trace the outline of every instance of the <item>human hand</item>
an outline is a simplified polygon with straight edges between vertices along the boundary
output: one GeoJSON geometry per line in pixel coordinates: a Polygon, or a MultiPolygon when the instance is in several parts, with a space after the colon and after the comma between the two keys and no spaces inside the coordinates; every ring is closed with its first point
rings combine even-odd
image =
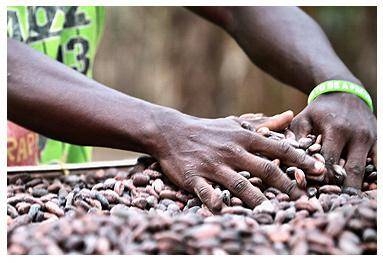
{"type": "Polygon", "coordinates": [[[267,199],[258,188],[254,186],[245,178],[237,172],[246,170],[250,172],[252,176],[257,176],[268,186],[274,187],[288,194],[294,200],[305,193],[293,182],[272,162],[255,155],[257,153],[272,159],[277,158],[288,165],[297,166],[313,174],[321,174],[324,170],[324,165],[313,158],[295,149],[287,143],[266,138],[241,126],[245,120],[255,129],[261,126],[278,129],[278,125],[286,127],[292,118],[292,112],[288,112],[275,117],[253,120],[248,116],[213,119],[202,119],[179,114],[168,114],[158,121],[159,125],[158,145],[152,154],[159,162],[164,173],[173,183],[186,190],[195,193],[212,212],[219,211],[222,207],[222,199],[209,182],[215,182],[226,188],[250,207],[253,208],[267,199]]]}
{"type": "Polygon", "coordinates": [[[258,114],[248,113],[244,114],[240,116],[238,118],[241,122],[241,126],[249,130],[254,131],[258,130],[261,127],[266,127],[270,130],[275,131],[281,131],[288,127],[291,122],[292,121],[294,116],[292,111],[289,110],[280,114],[275,115],[270,117],[268,117],[262,114],[256,113],[258,114]]]}
{"type": "Polygon", "coordinates": [[[373,160],[376,167],[377,141],[377,129],[375,117],[365,102],[353,94],[337,93],[322,94],[310,104],[299,114],[294,118],[291,124],[291,130],[296,133],[298,139],[304,137],[308,134],[312,133],[317,134],[322,134],[322,154],[325,158],[327,171],[325,178],[326,183],[333,183],[342,184],[336,178],[334,174],[333,165],[338,164],[341,157],[346,160],[345,167],[347,175],[343,183],[344,187],[352,187],[360,189],[362,185],[366,159],[369,155],[373,160]]]}

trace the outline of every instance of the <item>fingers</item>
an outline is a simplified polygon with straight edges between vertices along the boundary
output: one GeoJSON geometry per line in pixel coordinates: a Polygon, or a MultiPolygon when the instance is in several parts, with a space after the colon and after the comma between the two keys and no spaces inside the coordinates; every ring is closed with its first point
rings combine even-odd
{"type": "Polygon", "coordinates": [[[322,147],[321,151],[323,156],[325,160],[327,171],[327,177],[331,180],[335,180],[335,177],[333,173],[333,165],[338,163],[347,139],[343,134],[329,129],[325,129],[323,133],[322,141],[322,147]]]}
{"type": "Polygon", "coordinates": [[[252,121],[257,121],[262,120],[266,118],[262,113],[247,113],[245,114],[241,114],[243,115],[239,116],[239,119],[243,120],[252,121]]]}
{"type": "Polygon", "coordinates": [[[204,204],[213,212],[217,212],[221,210],[222,209],[223,201],[220,197],[219,195],[209,183],[202,177],[196,176],[194,179],[194,184],[193,188],[195,193],[204,204]]]}
{"type": "Polygon", "coordinates": [[[243,128],[253,131],[259,128],[260,127],[266,127],[274,131],[280,131],[288,127],[288,126],[291,122],[293,118],[293,112],[290,110],[280,114],[272,116],[273,117],[264,117],[263,115],[250,113],[244,114],[239,117],[239,119],[243,128]]]}
{"type": "Polygon", "coordinates": [[[314,174],[319,174],[323,173],[325,168],[323,164],[314,158],[308,155],[302,150],[296,149],[292,146],[286,141],[278,141],[265,138],[265,137],[253,134],[253,138],[251,141],[250,151],[254,153],[260,153],[272,159],[279,159],[287,165],[292,166],[296,166],[302,168],[308,172],[314,174]]]}
{"type": "Polygon", "coordinates": [[[288,111],[287,111],[277,115],[275,115],[269,118],[266,118],[264,122],[260,125],[263,127],[266,127],[273,131],[280,131],[288,127],[292,120],[294,116],[293,112],[290,110],[288,111]]]}
{"type": "Polygon", "coordinates": [[[311,132],[312,128],[312,126],[309,120],[310,119],[305,118],[301,113],[294,118],[291,123],[290,128],[295,134],[298,141],[301,138],[305,138],[311,132]]]}
{"type": "Polygon", "coordinates": [[[361,190],[362,185],[365,168],[366,159],[370,148],[369,144],[363,144],[354,142],[350,145],[346,163],[345,168],[347,175],[344,182],[344,187],[353,187],[361,190]]]}
{"type": "Polygon", "coordinates": [[[290,178],[279,169],[279,167],[272,162],[259,157],[253,155],[249,153],[245,153],[243,157],[239,162],[240,162],[241,167],[246,167],[249,172],[254,176],[259,177],[265,183],[269,186],[274,187],[287,194],[293,199],[297,199],[304,194],[290,178]]]}
{"type": "Polygon", "coordinates": [[[249,180],[239,174],[231,169],[223,166],[220,170],[220,174],[223,178],[221,183],[225,187],[234,195],[239,198],[251,208],[253,208],[261,203],[267,199],[260,190],[260,189],[252,185],[249,180]]]}

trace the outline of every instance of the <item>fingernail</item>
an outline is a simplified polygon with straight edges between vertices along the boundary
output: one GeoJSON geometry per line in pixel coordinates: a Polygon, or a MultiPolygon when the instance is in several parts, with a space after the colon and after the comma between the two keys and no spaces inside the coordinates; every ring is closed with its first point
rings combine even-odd
{"type": "Polygon", "coordinates": [[[294,114],[292,110],[288,110],[283,113],[284,114],[290,114],[294,115],[294,114]]]}
{"type": "Polygon", "coordinates": [[[324,172],[324,171],[325,166],[322,162],[316,161],[314,165],[315,172],[320,173],[324,172]]]}

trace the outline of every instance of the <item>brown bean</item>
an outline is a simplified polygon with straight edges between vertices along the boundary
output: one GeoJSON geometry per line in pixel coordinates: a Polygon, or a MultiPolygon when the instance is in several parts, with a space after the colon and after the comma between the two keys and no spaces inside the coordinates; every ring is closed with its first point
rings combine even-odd
{"type": "Polygon", "coordinates": [[[300,169],[295,169],[294,174],[295,179],[299,188],[304,189],[306,189],[307,184],[305,176],[305,173],[300,169]]]}
{"type": "Polygon", "coordinates": [[[176,199],[176,192],[171,190],[162,190],[159,195],[160,199],[169,199],[175,201],[176,199]]]}
{"type": "Polygon", "coordinates": [[[309,148],[312,144],[313,143],[312,139],[308,138],[302,138],[298,140],[299,146],[300,148],[305,149],[309,148]]]}
{"type": "Polygon", "coordinates": [[[249,178],[249,182],[253,185],[259,188],[260,188],[264,185],[262,185],[262,180],[260,178],[256,177],[251,177],[253,178],[249,178]]]}
{"type": "Polygon", "coordinates": [[[24,202],[20,202],[16,204],[16,207],[19,213],[19,214],[23,214],[28,213],[29,209],[31,205],[30,203],[24,202]]]}
{"type": "Polygon", "coordinates": [[[341,192],[341,188],[339,186],[335,185],[324,185],[320,187],[319,190],[320,193],[336,194],[340,194],[341,192]]]}
{"type": "Polygon", "coordinates": [[[136,186],[145,186],[149,183],[150,177],[147,175],[142,173],[138,173],[134,175],[133,174],[132,180],[133,178],[133,184],[136,186]]]}
{"type": "Polygon", "coordinates": [[[49,201],[45,203],[45,208],[47,211],[52,213],[55,214],[60,217],[64,215],[64,211],[55,203],[51,201],[49,201]]]}
{"type": "Polygon", "coordinates": [[[314,144],[309,147],[308,146],[308,151],[311,153],[318,153],[321,149],[321,145],[316,143],[314,143],[314,144]]]}
{"type": "MultiPolygon", "coordinates": [[[[289,196],[273,187],[267,188],[258,177],[249,178],[250,182],[261,190],[270,200],[251,210],[236,197],[230,196],[230,192],[217,183],[211,184],[224,203],[222,211],[216,211],[214,215],[194,194],[186,192],[174,185],[162,173],[158,162],[147,164],[141,163],[133,168],[90,171],[67,176],[45,177],[35,181],[33,176],[22,176],[8,180],[7,193],[7,237],[9,254],[36,254],[40,253],[61,254],[215,254],[343,254],[354,249],[354,253],[367,254],[376,253],[377,199],[377,190],[366,191],[370,188],[376,188],[376,170],[368,160],[363,181],[363,190],[356,194],[336,185],[325,185],[324,175],[316,176],[308,174],[303,176],[307,181],[307,194],[296,201],[290,201],[289,196]],[[143,185],[134,185],[133,180],[138,173],[150,179],[143,185]],[[61,211],[60,216],[48,210],[51,204],[61,211]],[[40,189],[49,189],[47,193],[38,198],[31,195],[39,196],[40,189]],[[210,233],[210,229],[220,229],[214,234],[210,233]]],[[[300,173],[298,167],[289,168],[279,160],[272,160],[278,164],[283,172],[291,173],[294,180],[296,173],[300,173]]],[[[270,130],[268,137],[277,140],[294,137],[286,131],[284,136],[270,130]]],[[[312,142],[307,148],[322,142],[320,137],[310,135],[306,138],[312,142]]],[[[322,156],[317,152],[313,157],[319,160],[322,156]]],[[[297,182],[302,176],[298,174],[297,182]]]]}
{"type": "Polygon", "coordinates": [[[114,185],[114,191],[120,196],[122,196],[125,189],[125,186],[123,182],[121,181],[117,181],[114,185]]]}

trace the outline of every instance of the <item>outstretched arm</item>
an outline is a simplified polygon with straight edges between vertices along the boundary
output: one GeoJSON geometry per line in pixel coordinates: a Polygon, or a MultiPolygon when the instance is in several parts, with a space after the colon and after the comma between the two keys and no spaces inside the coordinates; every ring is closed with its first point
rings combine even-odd
{"type": "MultiPolygon", "coordinates": [[[[235,171],[248,170],[255,176],[260,176],[264,182],[285,192],[296,198],[302,193],[275,164],[252,154],[257,152],[272,158],[281,158],[285,163],[301,167],[311,173],[323,173],[324,167],[312,158],[303,154],[286,144],[267,139],[241,127],[241,119],[235,117],[216,119],[202,119],[186,115],[172,109],[152,104],[126,95],[104,86],[14,40],[8,40],[8,85],[7,89],[8,101],[8,119],[51,138],[82,145],[101,146],[129,150],[150,154],[159,161],[164,172],[174,183],[188,191],[196,193],[211,210],[218,210],[222,205],[222,201],[207,180],[221,184],[252,207],[266,200],[265,196],[246,179],[235,171]]],[[[278,128],[286,127],[293,117],[289,112],[267,120],[260,125],[278,128]]]]}
{"type": "Polygon", "coordinates": [[[92,145],[117,148],[147,153],[153,148],[156,118],[160,113],[171,110],[141,100],[126,96],[119,92],[108,88],[97,82],[85,77],[81,74],[35,51],[23,44],[9,38],[8,43],[8,86],[7,90],[8,100],[8,118],[16,123],[47,136],[56,139],[82,145],[92,145]]]}
{"type": "MultiPolygon", "coordinates": [[[[307,94],[317,85],[326,80],[345,80],[360,84],[359,80],[353,75],[335,53],[329,41],[317,23],[310,17],[297,7],[190,7],[191,10],[220,26],[232,36],[255,64],[276,78],[298,89],[307,94]]],[[[329,180],[334,181],[335,177],[332,171],[332,165],[337,164],[342,156],[347,160],[345,167],[348,175],[343,185],[360,188],[362,184],[366,157],[370,154],[376,165],[376,119],[364,101],[352,94],[338,92],[321,95],[303,110],[293,121],[291,128],[299,137],[303,137],[312,132],[323,134],[323,145],[322,152],[326,160],[329,180]]]]}
{"type": "Polygon", "coordinates": [[[360,83],[358,79],[353,75],[335,53],[323,31],[313,19],[297,7],[190,7],[191,10],[217,24],[227,31],[237,42],[255,64],[279,80],[296,88],[307,94],[318,84],[329,79],[342,79],[360,83]]]}

